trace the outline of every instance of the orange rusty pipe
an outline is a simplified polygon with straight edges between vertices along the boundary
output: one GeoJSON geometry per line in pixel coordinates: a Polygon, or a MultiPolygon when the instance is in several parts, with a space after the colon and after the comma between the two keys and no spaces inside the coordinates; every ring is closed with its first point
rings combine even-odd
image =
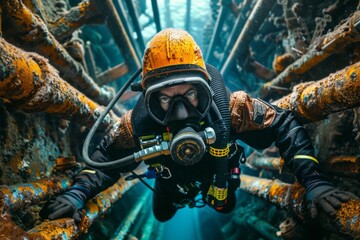
{"type": "Polygon", "coordinates": [[[100,16],[95,7],[86,0],[80,3],[76,7],[72,7],[67,13],[59,18],[54,22],[49,22],[49,28],[58,41],[62,41],[67,38],[71,36],[72,33],[80,27],[86,24],[103,24],[106,20],[101,16],[100,16]]]}
{"type": "Polygon", "coordinates": [[[86,205],[82,213],[82,218],[81,222],[78,227],[75,227],[74,221],[70,218],[60,219],[52,221],[44,221],[43,223],[28,231],[29,235],[41,236],[45,239],[72,239],[75,237],[87,232],[92,223],[99,217],[103,215],[111,208],[114,203],[120,199],[125,192],[126,192],[137,183],[140,181],[136,180],[130,181],[125,181],[123,177],[111,187],[100,193],[86,203],[86,205]]]}
{"type": "MultiPolygon", "coordinates": [[[[305,198],[305,190],[299,183],[291,184],[285,183],[278,180],[265,179],[241,174],[241,184],[240,188],[245,191],[257,196],[276,205],[289,210],[302,220],[305,220],[305,209],[306,211],[304,196],[305,198]]],[[[320,226],[326,229],[348,237],[356,238],[360,237],[360,219],[358,218],[360,210],[360,200],[352,200],[346,203],[342,203],[341,207],[337,212],[335,217],[331,219],[327,217],[320,217],[320,226]]],[[[324,214],[321,211],[320,214],[324,214]]]]}
{"type": "Polygon", "coordinates": [[[74,60],[63,47],[48,30],[46,24],[38,17],[34,14],[19,0],[5,0],[2,2],[3,12],[7,23],[14,27],[9,27],[5,33],[20,41],[21,48],[23,48],[29,51],[34,51],[48,58],[51,64],[59,70],[62,77],[78,89],[96,101],[101,104],[106,105],[110,102],[114,95],[113,89],[106,87],[100,88],[85,71],[82,65],[74,60]]]}
{"type": "Polygon", "coordinates": [[[360,157],[358,156],[333,156],[327,161],[328,167],[327,169],[331,174],[344,176],[355,177],[359,177],[360,175],[360,157]]]}
{"type": "Polygon", "coordinates": [[[261,95],[263,98],[276,89],[272,86],[286,86],[293,82],[297,82],[303,74],[313,68],[327,58],[333,54],[342,51],[345,47],[354,42],[360,42],[360,36],[359,34],[360,30],[360,11],[357,11],[344,23],[335,29],[334,31],[327,34],[322,38],[316,41],[311,47],[307,54],[304,55],[299,59],[285,69],[284,71],[271,81],[265,84],[264,85],[261,90],[261,95]]]}
{"type": "Polygon", "coordinates": [[[114,67],[99,74],[96,78],[97,83],[101,86],[115,80],[128,73],[129,72],[129,68],[128,67],[125,63],[122,63],[114,67]]]}
{"type": "Polygon", "coordinates": [[[309,82],[295,86],[291,95],[283,98],[275,103],[280,107],[290,109],[305,122],[312,122],[322,120],[332,113],[341,111],[360,106],[360,61],[322,79],[316,82],[309,82]]]}
{"type": "Polygon", "coordinates": [[[265,169],[272,170],[281,171],[283,167],[284,163],[284,161],[282,158],[278,157],[266,157],[258,155],[250,155],[252,156],[248,158],[246,163],[251,165],[253,167],[261,169],[265,169]]]}
{"type": "Polygon", "coordinates": [[[71,184],[69,179],[63,178],[51,178],[47,179],[44,179],[34,182],[12,185],[14,186],[5,186],[0,188],[1,198],[0,203],[0,212],[9,211],[15,211],[19,209],[24,208],[27,206],[36,204],[54,194],[56,194],[68,188],[71,184]]]}
{"type": "MultiPolygon", "coordinates": [[[[100,106],[85,96],[59,77],[58,72],[42,57],[34,53],[27,53],[7,43],[4,39],[0,38],[0,66],[3,66],[0,70],[0,97],[4,99],[4,103],[10,104],[10,107],[28,112],[47,112],[64,118],[65,119],[72,120],[82,125],[88,126],[92,126],[104,108],[100,106]]],[[[111,113],[103,120],[102,127],[110,127],[114,122],[120,120],[111,113]]]]}

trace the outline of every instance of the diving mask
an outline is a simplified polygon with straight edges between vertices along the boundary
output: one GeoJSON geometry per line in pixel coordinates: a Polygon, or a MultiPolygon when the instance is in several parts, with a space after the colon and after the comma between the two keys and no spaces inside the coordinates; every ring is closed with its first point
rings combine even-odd
{"type": "Polygon", "coordinates": [[[207,113],[211,105],[213,93],[205,79],[199,76],[195,76],[187,74],[173,74],[161,79],[156,79],[156,82],[146,89],[145,96],[145,101],[146,107],[151,117],[157,122],[162,125],[167,125],[171,122],[188,119],[196,119],[201,120],[207,113]],[[161,94],[161,90],[177,86],[190,86],[192,87],[181,95],[177,95],[169,97],[161,94]]]}

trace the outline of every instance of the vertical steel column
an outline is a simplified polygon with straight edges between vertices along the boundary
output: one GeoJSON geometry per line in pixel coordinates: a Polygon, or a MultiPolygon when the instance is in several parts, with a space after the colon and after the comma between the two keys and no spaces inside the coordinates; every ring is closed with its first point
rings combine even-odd
{"type": "Polygon", "coordinates": [[[141,28],[138,19],[138,17],[135,10],[134,4],[132,0],[126,0],[126,2],[131,20],[133,24],[134,29],[137,35],[137,42],[140,49],[140,52],[143,52],[145,49],[145,45],[144,40],[142,34],[141,28]]]}
{"type": "Polygon", "coordinates": [[[125,29],[130,40],[132,45],[133,45],[138,57],[138,59],[141,59],[142,57],[142,52],[141,52],[139,47],[133,36],[133,31],[130,26],[129,24],[127,12],[123,1],[119,0],[113,2],[119,14],[121,21],[124,25],[125,29]]]}
{"type": "Polygon", "coordinates": [[[89,41],[88,40],[85,44],[85,58],[86,68],[88,72],[92,79],[93,78],[96,82],[96,66],[93,53],[91,47],[91,42],[89,41]]]}
{"type": "Polygon", "coordinates": [[[156,30],[157,32],[161,31],[161,24],[160,20],[159,11],[158,7],[157,0],[151,0],[152,7],[153,11],[154,20],[156,25],[156,30]]]}
{"type": "Polygon", "coordinates": [[[224,48],[224,53],[218,65],[218,68],[222,69],[221,68],[224,64],[227,58],[230,51],[230,47],[233,46],[242,29],[246,22],[247,18],[246,19],[246,14],[250,9],[251,4],[254,0],[245,0],[245,4],[243,6],[239,15],[238,15],[229,37],[224,48]]]}
{"type": "Polygon", "coordinates": [[[148,199],[150,194],[150,193],[149,189],[143,196],[142,198],[138,199],[138,200],[124,219],[124,220],[115,231],[111,239],[114,240],[118,240],[125,239],[127,235],[129,235],[131,227],[137,222],[138,221],[136,221],[139,216],[140,211],[144,206],[148,199]]]}
{"type": "Polygon", "coordinates": [[[205,56],[205,60],[206,62],[211,63],[210,57],[211,58],[212,57],[214,49],[216,45],[216,43],[222,30],[223,25],[226,18],[230,11],[230,10],[228,7],[228,6],[231,2],[231,0],[223,0],[221,4],[220,10],[217,18],[213,32],[207,51],[205,56]]]}
{"type": "Polygon", "coordinates": [[[260,27],[269,13],[276,1],[277,0],[258,0],[248,19],[246,23],[235,43],[235,44],[221,70],[221,75],[226,75],[229,69],[233,66],[235,59],[243,55],[248,49],[251,42],[258,31],[260,27]]]}
{"type": "Polygon", "coordinates": [[[129,72],[132,73],[136,71],[140,66],[140,61],[130,40],[123,23],[120,18],[118,14],[112,1],[110,0],[93,0],[96,6],[102,13],[104,15],[108,17],[108,21],[107,24],[110,31],[111,32],[116,43],[121,50],[123,54],[124,59],[129,68],[129,72]]]}
{"type": "Polygon", "coordinates": [[[165,24],[166,28],[173,27],[173,24],[171,16],[170,5],[170,0],[165,0],[164,4],[165,6],[165,12],[168,14],[165,14],[165,24]]]}
{"type": "Polygon", "coordinates": [[[191,0],[187,0],[186,3],[186,10],[185,25],[185,30],[189,32],[190,30],[190,28],[191,26],[190,27],[191,21],[190,22],[191,17],[191,0]]]}

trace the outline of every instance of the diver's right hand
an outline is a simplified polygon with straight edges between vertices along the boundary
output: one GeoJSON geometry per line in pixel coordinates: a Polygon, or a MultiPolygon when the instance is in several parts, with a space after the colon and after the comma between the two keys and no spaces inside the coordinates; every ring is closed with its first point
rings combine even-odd
{"type": "Polygon", "coordinates": [[[39,214],[44,219],[48,218],[48,219],[52,220],[65,217],[69,217],[74,219],[76,224],[81,222],[81,210],[84,205],[85,200],[87,196],[82,192],[78,190],[72,189],[63,194],[52,198],[44,205],[39,214]]]}

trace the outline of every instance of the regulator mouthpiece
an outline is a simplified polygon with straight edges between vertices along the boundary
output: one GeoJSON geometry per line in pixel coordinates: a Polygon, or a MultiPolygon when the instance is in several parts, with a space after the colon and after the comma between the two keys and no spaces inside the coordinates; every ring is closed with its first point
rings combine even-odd
{"type": "Polygon", "coordinates": [[[206,128],[205,131],[198,133],[194,131],[191,127],[186,127],[178,132],[175,136],[171,142],[170,147],[170,154],[173,160],[180,165],[189,166],[194,164],[200,161],[205,153],[206,149],[205,143],[210,144],[214,143],[216,139],[215,131],[211,128],[206,128]]]}

